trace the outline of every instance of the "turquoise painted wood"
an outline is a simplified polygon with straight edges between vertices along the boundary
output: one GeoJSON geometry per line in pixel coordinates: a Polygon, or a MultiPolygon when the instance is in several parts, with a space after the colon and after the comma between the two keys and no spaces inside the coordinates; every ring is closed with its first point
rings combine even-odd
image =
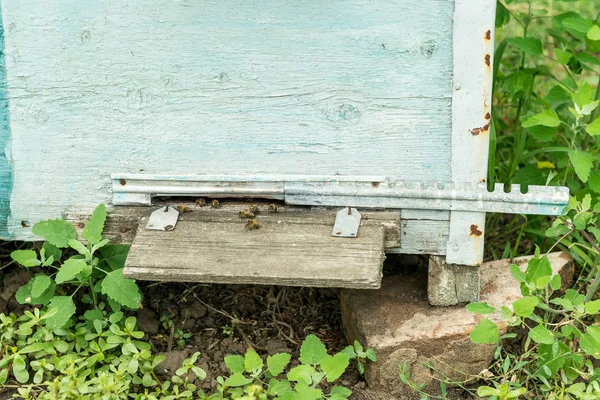
{"type": "Polygon", "coordinates": [[[6,72],[4,45],[4,26],[0,17],[0,238],[5,237],[11,237],[9,229],[8,221],[10,213],[10,199],[13,179],[12,178],[12,169],[10,157],[10,134],[9,115],[7,91],[6,72]]]}
{"type": "Polygon", "coordinates": [[[451,180],[452,86],[452,38],[454,1],[426,0],[355,0],[298,2],[290,0],[229,1],[83,0],[2,0],[6,70],[0,70],[0,167],[0,238],[32,239],[29,226],[42,219],[60,217],[67,207],[83,210],[111,200],[111,173],[246,175],[294,174],[337,176],[386,175],[400,179],[443,182],[451,180]]]}

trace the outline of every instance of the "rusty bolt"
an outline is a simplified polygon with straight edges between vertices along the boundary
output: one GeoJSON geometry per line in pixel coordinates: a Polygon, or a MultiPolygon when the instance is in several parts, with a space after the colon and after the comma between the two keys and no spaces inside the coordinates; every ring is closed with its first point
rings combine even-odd
{"type": "Polygon", "coordinates": [[[85,223],[83,222],[79,222],[77,225],[77,227],[81,229],[85,228],[85,223]]]}
{"type": "Polygon", "coordinates": [[[378,188],[380,184],[379,182],[372,182],[372,187],[374,188],[378,188]]]}
{"type": "Polygon", "coordinates": [[[470,235],[473,236],[481,236],[483,231],[479,230],[478,225],[474,224],[473,223],[470,227],[470,235]]]}
{"type": "Polygon", "coordinates": [[[119,179],[120,186],[121,184],[123,187],[127,183],[125,179],[119,179]]]}

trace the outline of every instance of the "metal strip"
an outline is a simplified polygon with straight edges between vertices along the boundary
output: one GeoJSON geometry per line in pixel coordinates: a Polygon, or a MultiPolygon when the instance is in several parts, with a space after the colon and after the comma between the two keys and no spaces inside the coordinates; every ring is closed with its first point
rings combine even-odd
{"type": "Polygon", "coordinates": [[[505,193],[502,184],[497,184],[493,192],[488,192],[485,183],[475,185],[465,184],[453,184],[424,186],[418,183],[388,182],[369,184],[352,182],[342,183],[331,182],[327,183],[302,183],[286,182],[285,187],[285,200],[287,204],[302,205],[347,206],[374,208],[443,210],[460,211],[493,212],[521,214],[560,215],[567,204],[569,193],[567,188],[557,187],[530,186],[527,193],[521,194],[519,185],[512,185],[511,193],[505,193]]]}

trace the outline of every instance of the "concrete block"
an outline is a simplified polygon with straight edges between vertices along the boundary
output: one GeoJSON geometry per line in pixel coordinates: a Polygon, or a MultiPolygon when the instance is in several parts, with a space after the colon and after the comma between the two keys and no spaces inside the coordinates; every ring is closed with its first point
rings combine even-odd
{"type": "Polygon", "coordinates": [[[446,264],[446,257],[436,256],[430,256],[429,261],[428,288],[428,298],[431,305],[438,306],[449,306],[469,302],[474,302],[478,301],[480,290],[480,268],[476,266],[471,266],[451,264],[446,264]]]}
{"type": "MultiPolygon", "coordinates": [[[[389,393],[396,399],[419,398],[398,379],[399,365],[406,363],[414,381],[425,384],[425,389],[433,394],[440,391],[432,370],[426,365],[431,364],[448,376],[459,380],[467,374],[476,375],[488,367],[493,357],[495,345],[477,345],[470,342],[469,333],[483,317],[467,312],[464,306],[434,307],[428,303],[427,274],[384,276],[382,288],[376,291],[358,290],[343,290],[341,294],[342,317],[348,340],[351,342],[356,339],[366,346],[374,348],[380,361],[368,366],[366,376],[370,389],[389,393]]],[[[511,260],[501,260],[482,264],[481,269],[481,300],[498,308],[503,305],[507,306],[520,297],[519,284],[512,278],[509,268],[511,260]]],[[[567,253],[560,252],[549,255],[554,273],[561,274],[564,288],[571,284],[574,269],[573,262],[567,253]]],[[[512,260],[524,269],[531,256],[512,260]]],[[[500,315],[492,315],[491,319],[500,322],[500,315]]],[[[506,333],[506,327],[501,325],[501,330],[506,333]]]]}

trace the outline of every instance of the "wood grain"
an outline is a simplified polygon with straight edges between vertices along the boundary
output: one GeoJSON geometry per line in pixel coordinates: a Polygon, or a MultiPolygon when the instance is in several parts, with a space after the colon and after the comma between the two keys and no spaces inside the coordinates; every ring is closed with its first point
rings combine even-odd
{"type": "Polygon", "coordinates": [[[453,1],[427,0],[261,1],[160,1],[4,0],[1,7],[5,26],[7,77],[14,178],[9,225],[10,238],[33,239],[31,232],[20,223],[58,217],[69,205],[81,210],[110,200],[110,173],[203,174],[248,174],[387,175],[407,180],[448,181],[450,177],[453,1]]]}
{"type": "Polygon", "coordinates": [[[259,229],[249,231],[245,227],[247,220],[232,215],[214,214],[209,220],[199,221],[197,217],[185,218],[185,213],[174,230],[168,232],[145,230],[146,218],[142,220],[131,247],[124,272],[126,276],[138,279],[166,281],[185,281],[219,283],[269,284],[303,286],[362,288],[379,288],[381,281],[381,270],[384,258],[384,242],[385,230],[381,223],[361,225],[358,238],[335,238],[331,236],[332,218],[318,218],[313,215],[298,215],[286,214],[256,217],[261,225],[259,229]]]}

